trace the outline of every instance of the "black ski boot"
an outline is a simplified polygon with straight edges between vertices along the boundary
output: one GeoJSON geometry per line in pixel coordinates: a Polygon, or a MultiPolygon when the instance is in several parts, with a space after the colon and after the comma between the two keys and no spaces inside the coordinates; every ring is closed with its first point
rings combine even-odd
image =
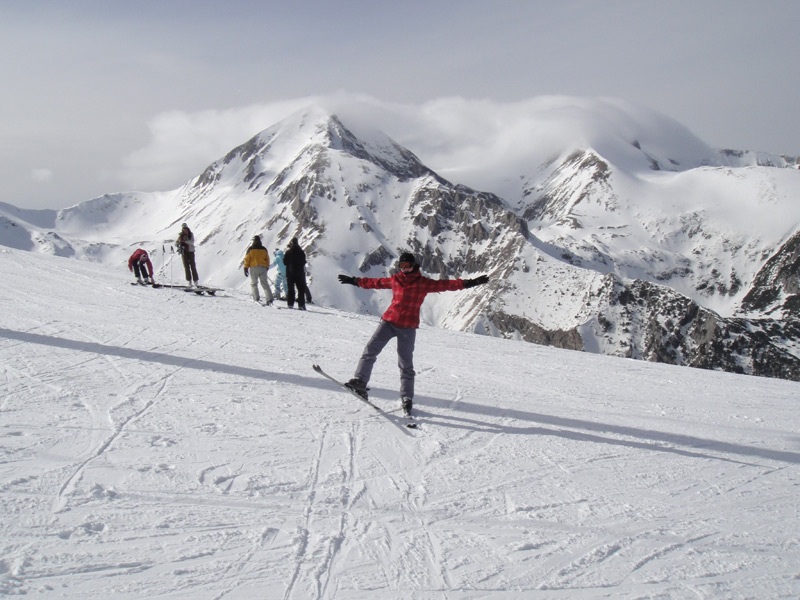
{"type": "Polygon", "coordinates": [[[365,382],[357,378],[353,378],[343,385],[352,391],[366,400],[368,400],[368,390],[367,386],[365,382]]]}
{"type": "Polygon", "coordinates": [[[402,409],[406,417],[407,416],[411,416],[412,406],[413,408],[413,403],[412,398],[408,397],[402,397],[401,401],[402,403],[402,409]]]}

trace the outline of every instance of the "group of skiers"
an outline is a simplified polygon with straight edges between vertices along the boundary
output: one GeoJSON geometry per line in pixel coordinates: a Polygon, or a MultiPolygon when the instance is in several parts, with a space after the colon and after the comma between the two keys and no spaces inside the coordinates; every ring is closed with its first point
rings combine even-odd
{"type": "MultiPolygon", "coordinates": [[[[277,269],[273,294],[268,283],[267,271],[270,266],[270,257],[259,236],[255,235],[244,259],[244,275],[250,277],[252,299],[260,303],[259,283],[263,289],[267,305],[271,305],[275,298],[286,299],[289,308],[293,308],[296,302],[299,310],[306,310],[306,304],[311,302],[312,298],[307,284],[305,271],[306,257],[297,239],[293,237],[285,253],[279,249],[275,250],[274,258],[277,269]]],[[[182,259],[188,287],[199,287],[199,278],[196,265],[194,235],[186,223],[183,223],[175,244],[182,259]]],[[[153,267],[147,252],[140,248],[129,257],[128,269],[135,274],[138,284],[155,284],[153,267]]]]}
{"type": "MultiPolygon", "coordinates": [[[[398,259],[397,272],[389,277],[377,278],[358,278],[341,274],[337,277],[339,282],[365,289],[392,289],[392,299],[378,326],[365,347],[357,364],[354,375],[344,386],[366,400],[373,368],[380,353],[392,339],[396,339],[400,382],[401,405],[405,414],[410,417],[413,404],[415,375],[413,360],[417,328],[419,327],[421,306],[428,294],[465,289],[488,283],[489,279],[485,274],[472,279],[431,279],[422,275],[419,264],[412,253],[403,252],[398,259]]],[[[263,290],[267,305],[272,304],[275,297],[281,298],[282,287],[289,308],[293,308],[296,301],[299,310],[306,310],[306,301],[310,302],[305,273],[306,256],[297,239],[293,237],[285,253],[277,248],[273,256],[278,267],[273,294],[268,283],[267,272],[270,265],[269,255],[260,238],[256,235],[246,253],[243,264],[245,276],[250,278],[252,300],[260,301],[259,284],[263,290]]],[[[178,251],[183,259],[186,279],[189,285],[199,285],[194,256],[194,237],[185,222],[177,241],[178,251]]],[[[138,248],[130,257],[128,266],[140,282],[153,283],[153,268],[146,251],[138,248]]]]}
{"type": "Polygon", "coordinates": [[[296,301],[299,310],[306,310],[306,303],[311,301],[311,295],[308,289],[305,270],[306,256],[297,239],[293,237],[285,253],[279,249],[275,250],[274,257],[277,268],[274,289],[274,298],[268,284],[267,271],[270,265],[270,260],[268,252],[261,242],[260,236],[255,235],[244,259],[244,275],[250,277],[252,300],[260,302],[259,283],[263,289],[267,305],[272,305],[275,296],[279,299],[285,298],[280,294],[283,292],[289,308],[293,308],[296,301]]]}

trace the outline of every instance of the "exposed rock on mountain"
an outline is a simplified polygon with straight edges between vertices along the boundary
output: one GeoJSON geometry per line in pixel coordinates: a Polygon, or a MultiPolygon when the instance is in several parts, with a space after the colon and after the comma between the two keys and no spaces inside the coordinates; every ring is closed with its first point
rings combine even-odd
{"type": "Polygon", "coordinates": [[[800,233],[796,233],[780,247],[776,253],[770,257],[755,277],[749,291],[742,300],[742,307],[743,311],[770,314],[780,312],[785,317],[800,318],[800,233]]]}
{"type": "Polygon", "coordinates": [[[639,280],[626,283],[609,274],[594,293],[596,300],[589,312],[592,316],[582,330],[585,339],[593,339],[604,353],[657,362],[799,380],[800,376],[800,360],[781,346],[788,336],[796,341],[800,332],[797,322],[782,322],[768,319],[750,320],[733,318],[727,319],[662,286],[639,280]]]}

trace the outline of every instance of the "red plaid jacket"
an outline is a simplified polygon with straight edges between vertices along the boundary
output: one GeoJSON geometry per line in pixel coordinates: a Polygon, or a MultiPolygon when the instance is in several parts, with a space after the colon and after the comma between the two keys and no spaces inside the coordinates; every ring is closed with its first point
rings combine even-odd
{"type": "Polygon", "coordinates": [[[427,294],[448,291],[463,290],[464,286],[462,279],[446,280],[435,280],[422,276],[418,269],[411,273],[398,273],[390,277],[382,278],[357,278],[358,287],[369,289],[392,289],[393,293],[391,304],[383,315],[382,319],[398,327],[405,328],[419,328],[420,308],[427,294]]]}

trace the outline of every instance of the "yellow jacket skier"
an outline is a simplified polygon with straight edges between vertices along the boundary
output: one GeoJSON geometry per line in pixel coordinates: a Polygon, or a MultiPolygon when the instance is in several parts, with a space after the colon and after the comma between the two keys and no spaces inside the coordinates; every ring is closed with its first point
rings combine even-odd
{"type": "Polygon", "coordinates": [[[260,236],[254,236],[252,245],[248,249],[244,261],[244,275],[250,277],[251,285],[252,299],[257,302],[260,301],[259,282],[264,290],[267,306],[271,305],[273,301],[273,297],[268,284],[267,274],[267,270],[270,264],[268,252],[261,242],[260,236]]]}

